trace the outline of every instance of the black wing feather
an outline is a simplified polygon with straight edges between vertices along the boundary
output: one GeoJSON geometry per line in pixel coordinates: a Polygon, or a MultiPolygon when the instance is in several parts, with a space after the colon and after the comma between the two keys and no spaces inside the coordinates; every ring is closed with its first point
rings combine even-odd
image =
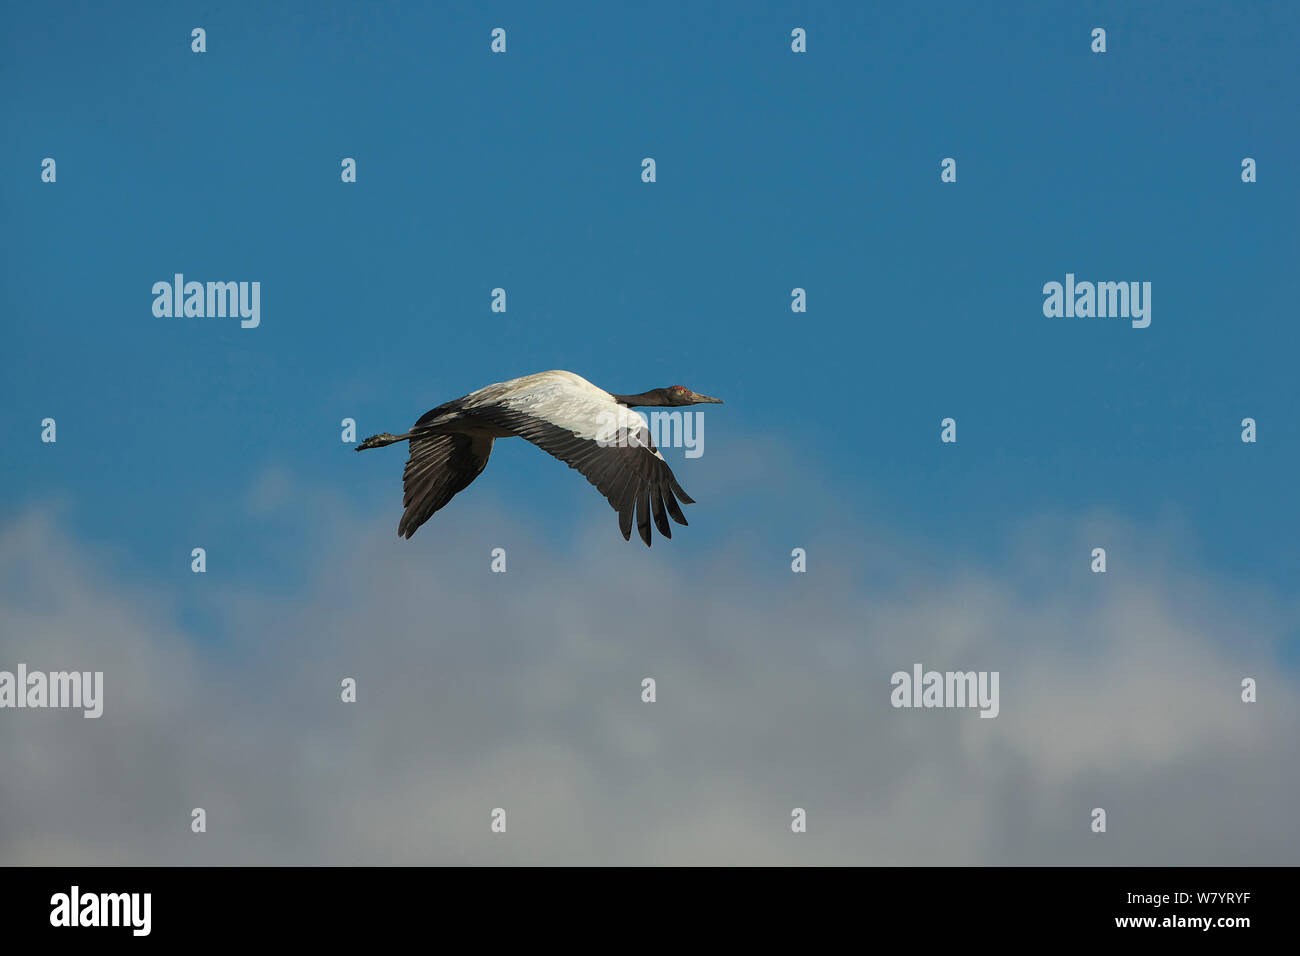
{"type": "Polygon", "coordinates": [[[620,533],[629,541],[634,515],[639,535],[648,547],[651,543],[652,502],[654,522],[664,537],[672,537],[664,509],[681,525],[688,524],[677,501],[688,504],[695,503],[682,489],[668,465],[657,453],[645,428],[617,443],[604,444],[580,436],[547,420],[512,409],[503,404],[475,406],[464,411],[472,417],[508,430],[526,439],[581,473],[608,501],[619,516],[620,533]]]}
{"type": "Polygon", "coordinates": [[[659,489],[655,488],[651,492],[651,501],[655,525],[663,537],[671,539],[671,527],[666,515],[662,495],[659,489]]]}
{"type": "Polygon", "coordinates": [[[410,454],[404,470],[404,513],[399,523],[398,534],[408,539],[437,511],[443,507],[459,492],[473,482],[486,466],[494,439],[473,437],[463,434],[433,434],[421,436],[417,434],[410,441],[410,454]]]}

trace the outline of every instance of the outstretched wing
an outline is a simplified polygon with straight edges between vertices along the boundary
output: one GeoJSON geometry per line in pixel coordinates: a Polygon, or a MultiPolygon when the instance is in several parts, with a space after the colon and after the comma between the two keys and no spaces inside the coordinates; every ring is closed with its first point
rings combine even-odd
{"type": "Polygon", "coordinates": [[[663,537],[672,537],[668,516],[681,525],[688,524],[678,503],[694,503],[677,482],[672,471],[653,444],[645,416],[616,402],[611,396],[572,373],[546,373],[528,378],[538,381],[522,391],[516,384],[504,395],[490,387],[457,402],[457,413],[491,424],[526,439],[583,474],[619,514],[620,531],[629,540],[634,516],[641,539],[651,545],[651,519],[663,537]]]}
{"type": "Polygon", "coordinates": [[[475,479],[487,464],[493,444],[493,438],[454,433],[417,436],[410,439],[410,454],[404,470],[404,513],[399,523],[398,534],[409,539],[421,525],[475,479]]]}

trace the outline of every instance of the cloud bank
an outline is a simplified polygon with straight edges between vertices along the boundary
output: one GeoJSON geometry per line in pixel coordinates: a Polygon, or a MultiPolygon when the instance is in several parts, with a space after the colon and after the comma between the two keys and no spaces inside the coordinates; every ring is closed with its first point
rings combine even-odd
{"type": "MultiPolygon", "coordinates": [[[[167,596],[176,583],[131,579],[112,556],[87,547],[51,511],[35,508],[0,527],[0,668],[104,670],[106,705],[98,721],[67,711],[0,711],[0,864],[1293,864],[1300,860],[1300,830],[1294,826],[1300,688],[1278,653],[1295,623],[1295,605],[1174,569],[1146,530],[1099,518],[1029,522],[1000,567],[847,537],[808,543],[809,573],[791,574],[788,551],[760,554],[750,547],[706,551],[677,540],[649,553],[621,542],[604,512],[564,547],[520,531],[480,498],[446,511],[410,543],[393,536],[391,515],[361,516],[322,492],[331,513],[289,591],[238,585],[209,574],[213,637],[191,633],[167,596]],[[917,663],[940,670],[997,670],[1001,676],[1000,716],[982,720],[974,710],[898,710],[889,705],[891,674],[917,663]],[[1130,555],[1130,570],[1091,575],[1080,557],[1103,523],[1112,553],[1130,555]],[[508,572],[489,573],[489,551],[507,546],[508,572]],[[1260,702],[1241,703],[1240,680],[1258,679],[1260,702]],[[1107,833],[1090,832],[1092,807],[1106,808],[1107,833]],[[357,703],[340,701],[342,678],[357,679],[357,703]],[[791,833],[792,808],[807,810],[807,833],[791,833]],[[207,833],[190,832],[193,807],[206,809],[207,833]],[[641,702],[642,678],[656,679],[657,702],[641,702]],[[507,833],[490,832],[491,812],[506,809],[507,833]],[[1078,573],[1048,572],[1073,560],[1078,573]]],[[[282,477],[258,482],[248,507],[274,511],[282,477]]]]}

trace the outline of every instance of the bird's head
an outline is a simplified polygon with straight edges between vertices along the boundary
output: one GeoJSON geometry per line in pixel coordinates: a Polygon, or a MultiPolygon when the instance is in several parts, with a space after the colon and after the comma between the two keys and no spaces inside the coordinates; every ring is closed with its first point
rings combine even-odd
{"type": "Polygon", "coordinates": [[[683,406],[707,403],[722,404],[723,400],[698,393],[679,385],[675,385],[659,390],[665,394],[665,406],[683,406]]]}
{"type": "Polygon", "coordinates": [[[683,406],[706,403],[723,404],[722,400],[694,392],[680,385],[665,387],[633,395],[612,395],[614,399],[621,404],[630,407],[683,406]]]}

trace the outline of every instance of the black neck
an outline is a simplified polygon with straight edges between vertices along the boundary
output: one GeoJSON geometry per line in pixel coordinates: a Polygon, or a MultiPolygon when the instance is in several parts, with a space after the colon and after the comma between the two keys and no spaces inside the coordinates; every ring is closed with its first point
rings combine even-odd
{"type": "Polygon", "coordinates": [[[661,389],[632,395],[612,395],[617,403],[627,406],[665,406],[667,403],[661,389]]]}

